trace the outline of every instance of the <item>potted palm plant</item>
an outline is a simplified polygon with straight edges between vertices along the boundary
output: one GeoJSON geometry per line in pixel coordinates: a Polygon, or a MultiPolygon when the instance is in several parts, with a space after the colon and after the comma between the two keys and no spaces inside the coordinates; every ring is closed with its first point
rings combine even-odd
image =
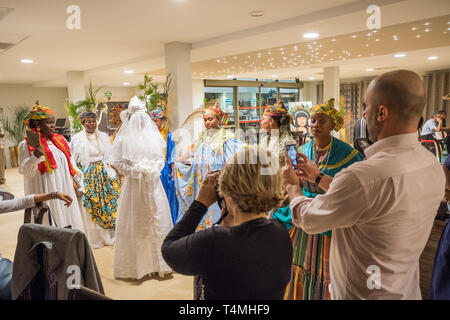
{"type": "Polygon", "coordinates": [[[98,91],[103,88],[101,86],[95,90],[93,88],[92,83],[90,83],[87,94],[84,100],[79,101],[74,103],[67,100],[65,106],[68,115],[71,120],[71,122],[73,133],[78,133],[84,128],[79,120],[78,115],[82,112],[89,112],[87,111],[98,113],[97,106],[100,103],[103,105],[103,109],[107,107],[104,101],[100,102],[96,98],[98,91]]]}
{"type": "Polygon", "coordinates": [[[2,114],[0,121],[2,121],[5,132],[7,132],[12,141],[15,142],[15,145],[9,147],[11,166],[14,167],[18,167],[18,144],[24,139],[26,130],[26,126],[24,120],[24,118],[30,108],[25,106],[19,106],[21,107],[7,108],[12,111],[12,117],[8,118],[3,115],[3,109],[0,110],[2,114]]]}

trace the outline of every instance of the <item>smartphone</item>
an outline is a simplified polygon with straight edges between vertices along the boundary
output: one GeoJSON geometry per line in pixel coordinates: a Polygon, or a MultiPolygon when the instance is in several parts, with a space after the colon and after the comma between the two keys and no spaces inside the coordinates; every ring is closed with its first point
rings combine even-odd
{"type": "Polygon", "coordinates": [[[285,150],[287,153],[289,157],[294,168],[299,162],[299,160],[297,156],[298,150],[298,145],[296,140],[289,140],[285,142],[285,150]]]}

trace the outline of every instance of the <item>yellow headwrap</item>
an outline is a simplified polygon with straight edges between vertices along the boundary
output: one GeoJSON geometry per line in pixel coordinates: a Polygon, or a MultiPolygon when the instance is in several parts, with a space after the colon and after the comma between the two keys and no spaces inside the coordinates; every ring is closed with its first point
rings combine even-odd
{"type": "Polygon", "coordinates": [[[343,108],[339,112],[334,106],[334,99],[332,98],[333,99],[329,99],[327,103],[313,106],[310,111],[311,115],[316,114],[323,114],[329,116],[335,124],[334,129],[336,131],[338,131],[343,127],[344,123],[344,117],[343,108]]]}
{"type": "Polygon", "coordinates": [[[40,105],[33,105],[24,118],[26,124],[29,128],[29,120],[38,120],[50,118],[52,115],[53,117],[53,112],[50,108],[44,107],[40,105]]]}

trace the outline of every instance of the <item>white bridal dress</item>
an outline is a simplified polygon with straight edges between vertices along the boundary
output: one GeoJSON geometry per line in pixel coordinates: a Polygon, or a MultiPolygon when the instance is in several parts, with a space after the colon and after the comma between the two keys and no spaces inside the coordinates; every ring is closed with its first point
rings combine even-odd
{"type": "Polygon", "coordinates": [[[161,276],[172,271],[162,257],[161,248],[163,241],[173,225],[168,200],[160,179],[160,173],[164,165],[164,152],[165,142],[158,129],[146,112],[145,105],[137,97],[133,97],[130,101],[128,108],[121,113],[122,125],[113,143],[110,162],[121,174],[125,176],[119,200],[116,222],[116,238],[113,268],[113,274],[115,278],[124,278],[139,279],[152,273],[157,273],[161,276]]]}

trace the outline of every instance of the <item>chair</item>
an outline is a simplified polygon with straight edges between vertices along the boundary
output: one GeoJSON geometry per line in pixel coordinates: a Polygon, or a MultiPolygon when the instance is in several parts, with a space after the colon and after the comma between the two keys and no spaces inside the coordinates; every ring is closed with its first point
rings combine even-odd
{"type": "Polygon", "coordinates": [[[42,222],[44,214],[48,212],[49,221],[49,225],[51,225],[51,213],[50,208],[46,205],[41,203],[36,206],[32,208],[27,208],[25,211],[24,219],[24,223],[31,223],[31,217],[33,214],[34,222],[34,223],[38,224],[42,224],[42,222]]]}
{"type": "Polygon", "coordinates": [[[18,241],[15,254],[11,284],[12,300],[67,300],[70,290],[74,287],[84,286],[101,294],[105,293],[103,286],[91,248],[85,234],[79,230],[46,226],[38,224],[26,223],[19,229],[18,241]]]}

